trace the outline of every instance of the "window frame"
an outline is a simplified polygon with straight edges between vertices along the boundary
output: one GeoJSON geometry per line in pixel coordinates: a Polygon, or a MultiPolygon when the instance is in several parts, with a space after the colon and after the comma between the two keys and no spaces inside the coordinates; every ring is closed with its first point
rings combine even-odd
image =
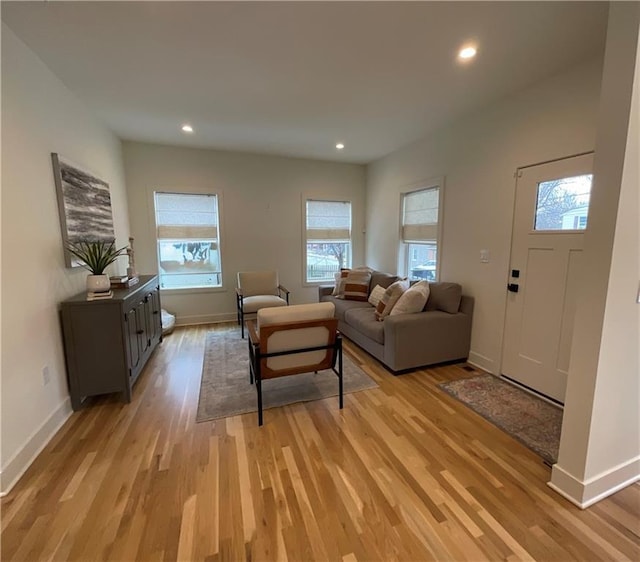
{"type": "Polygon", "coordinates": [[[216,196],[218,257],[220,266],[219,271],[220,284],[213,286],[185,287],[164,287],[160,286],[160,291],[169,293],[173,295],[190,294],[225,292],[226,290],[224,278],[223,239],[224,241],[222,215],[223,217],[223,197],[221,192],[208,192],[201,189],[175,188],[158,188],[151,190],[151,206],[150,213],[153,219],[153,238],[155,246],[156,258],[156,264],[159,280],[161,285],[160,251],[158,233],[156,201],[156,194],[163,194],[183,196],[216,196]]]}
{"type": "Polygon", "coordinates": [[[399,218],[399,244],[400,248],[399,257],[399,271],[408,278],[410,277],[409,265],[411,262],[410,250],[413,245],[436,245],[436,251],[435,280],[429,282],[438,282],[440,279],[440,272],[442,256],[442,243],[444,203],[445,179],[444,176],[416,182],[401,189],[400,197],[399,218]],[[405,198],[412,194],[424,191],[434,190],[438,188],[438,215],[436,227],[436,236],[435,240],[406,240],[404,236],[405,198]]]}
{"type": "MultiPolygon", "coordinates": [[[[308,267],[307,263],[308,259],[307,249],[309,241],[307,230],[307,208],[308,202],[337,203],[344,203],[349,205],[349,239],[345,243],[349,243],[348,262],[344,267],[352,267],[353,259],[353,225],[354,221],[353,210],[354,205],[352,199],[343,199],[335,197],[320,197],[303,195],[301,204],[302,210],[302,285],[308,287],[315,287],[328,284],[333,283],[333,279],[308,280],[307,275],[308,267]]],[[[326,243],[331,243],[328,239],[326,243]]]]}

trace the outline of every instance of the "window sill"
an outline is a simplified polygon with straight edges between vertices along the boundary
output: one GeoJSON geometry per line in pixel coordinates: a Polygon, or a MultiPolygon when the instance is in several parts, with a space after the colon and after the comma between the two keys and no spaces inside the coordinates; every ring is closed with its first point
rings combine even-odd
{"type": "Polygon", "coordinates": [[[203,294],[218,293],[228,292],[225,287],[195,287],[193,288],[160,288],[161,295],[169,296],[178,295],[203,294]]]}
{"type": "Polygon", "coordinates": [[[316,281],[312,282],[308,281],[307,282],[303,282],[302,286],[304,287],[311,288],[323,286],[331,286],[331,287],[335,286],[335,280],[327,280],[323,281],[316,281]]]}

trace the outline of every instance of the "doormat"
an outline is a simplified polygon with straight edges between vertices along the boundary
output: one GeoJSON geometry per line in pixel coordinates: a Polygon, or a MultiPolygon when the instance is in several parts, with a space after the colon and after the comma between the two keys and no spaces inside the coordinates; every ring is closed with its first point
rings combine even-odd
{"type": "Polygon", "coordinates": [[[550,464],[555,464],[557,460],[562,422],[563,410],[493,375],[488,374],[438,384],[443,390],[504,431],[538,454],[550,464]]]}
{"type": "MultiPolygon", "coordinates": [[[[226,330],[214,331],[207,333],[199,400],[196,421],[201,422],[257,411],[257,394],[255,386],[249,383],[249,356],[247,339],[241,339],[240,328],[226,330]]],[[[338,379],[335,373],[330,370],[265,380],[262,384],[263,410],[295,403],[322,399],[338,395],[338,379]]],[[[377,383],[366,374],[351,360],[347,354],[343,352],[343,390],[344,394],[378,387],[377,383]]],[[[336,397],[335,408],[339,407],[336,397]]]]}

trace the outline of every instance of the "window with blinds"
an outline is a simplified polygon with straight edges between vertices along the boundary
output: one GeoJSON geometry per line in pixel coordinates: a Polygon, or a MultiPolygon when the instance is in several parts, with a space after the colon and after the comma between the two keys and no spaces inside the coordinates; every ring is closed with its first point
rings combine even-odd
{"type": "Polygon", "coordinates": [[[305,278],[306,282],[316,282],[333,281],[335,273],[344,267],[351,267],[351,203],[347,201],[307,200],[305,207],[305,278]]]}
{"type": "Polygon", "coordinates": [[[222,284],[220,251],[219,246],[219,230],[218,195],[165,193],[156,192],[155,198],[156,232],[161,289],[176,289],[210,287],[218,287],[222,284]]]}
{"type": "Polygon", "coordinates": [[[406,275],[412,280],[421,280],[436,281],[438,277],[438,255],[440,220],[441,213],[440,204],[440,186],[405,193],[402,197],[402,240],[406,248],[406,275]]]}

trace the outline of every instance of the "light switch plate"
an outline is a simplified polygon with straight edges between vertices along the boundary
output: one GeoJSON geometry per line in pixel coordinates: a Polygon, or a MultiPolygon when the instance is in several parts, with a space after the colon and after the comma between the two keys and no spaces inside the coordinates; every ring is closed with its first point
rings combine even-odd
{"type": "Polygon", "coordinates": [[[485,249],[481,249],[480,252],[480,262],[483,263],[489,263],[490,261],[490,254],[489,250],[485,249]]]}

